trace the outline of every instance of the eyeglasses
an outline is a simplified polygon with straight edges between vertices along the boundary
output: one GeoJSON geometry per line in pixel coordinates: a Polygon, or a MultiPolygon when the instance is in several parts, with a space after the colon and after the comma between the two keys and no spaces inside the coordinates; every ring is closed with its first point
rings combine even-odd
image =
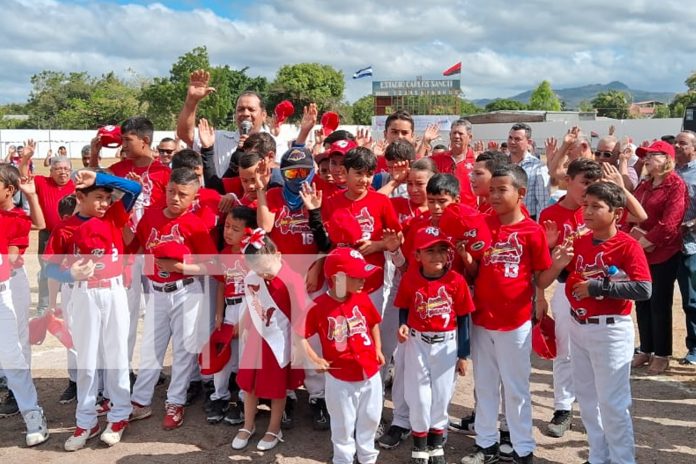
{"type": "Polygon", "coordinates": [[[594,152],[594,156],[600,158],[611,158],[613,155],[613,153],[609,151],[599,151],[599,150],[594,152]]]}
{"type": "Polygon", "coordinates": [[[174,153],[175,150],[173,149],[162,149],[158,148],[158,152],[161,154],[170,154],[174,153]]]}
{"type": "Polygon", "coordinates": [[[301,178],[305,178],[309,176],[311,169],[307,168],[290,168],[282,171],[284,177],[289,180],[297,179],[301,178]]]}
{"type": "Polygon", "coordinates": [[[55,172],[70,172],[71,170],[71,168],[65,167],[54,167],[50,169],[55,172]]]}

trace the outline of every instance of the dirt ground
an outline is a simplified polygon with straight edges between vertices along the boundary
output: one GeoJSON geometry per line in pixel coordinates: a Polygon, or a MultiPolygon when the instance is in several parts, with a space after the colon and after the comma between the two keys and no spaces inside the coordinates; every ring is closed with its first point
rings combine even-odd
{"type": "MultiPolygon", "coordinates": [[[[33,347],[33,375],[50,428],[51,438],[37,448],[27,449],[24,444],[24,424],[20,416],[0,420],[0,463],[116,463],[125,464],[186,462],[192,464],[242,462],[303,464],[330,462],[331,454],[330,432],[313,432],[305,392],[301,390],[296,415],[296,426],[285,434],[285,443],[266,453],[256,451],[254,440],[246,451],[238,452],[232,449],[230,444],[237,428],[223,424],[211,425],[206,423],[201,400],[186,409],[185,424],[178,430],[166,432],[161,427],[166,386],[156,388],[153,417],[128,426],[121,443],[111,448],[105,446],[96,438],[89,441],[87,448],[75,453],[63,452],[63,444],[74,428],[75,403],[62,405],[57,402],[67,382],[65,349],[49,333],[43,345],[33,347]]],[[[690,464],[696,462],[696,367],[681,366],[673,359],[670,371],[664,376],[648,377],[639,371],[632,375],[633,407],[637,460],[640,464],[663,462],[690,464]]],[[[587,458],[586,440],[579,415],[575,414],[572,430],[560,439],[545,437],[542,432],[553,411],[552,371],[551,362],[534,358],[531,382],[535,432],[538,447],[535,452],[536,462],[569,464],[584,462],[587,458]]],[[[469,414],[473,405],[473,382],[470,376],[459,380],[450,410],[451,416],[458,417],[469,414]]],[[[446,446],[447,461],[456,464],[473,444],[472,437],[451,433],[446,446]]],[[[676,294],[674,306],[674,356],[679,357],[684,354],[684,322],[680,299],[676,294]]],[[[381,451],[378,462],[388,464],[409,462],[410,445],[408,441],[394,451],[381,451]]],[[[36,298],[36,261],[30,257],[27,267],[33,287],[33,297],[36,298]]],[[[262,412],[257,419],[257,427],[264,431],[269,413],[262,412]]],[[[388,420],[391,416],[391,403],[387,402],[383,415],[388,420]]],[[[35,233],[31,245],[36,246],[35,233]]]]}

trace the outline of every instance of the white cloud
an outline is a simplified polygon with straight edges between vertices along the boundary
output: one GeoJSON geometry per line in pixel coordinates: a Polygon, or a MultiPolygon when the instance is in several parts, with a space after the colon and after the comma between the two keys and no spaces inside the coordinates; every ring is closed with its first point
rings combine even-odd
{"type": "Polygon", "coordinates": [[[223,18],[204,8],[178,12],[160,4],[123,6],[107,3],[12,0],[5,1],[0,19],[0,102],[23,101],[29,93],[31,75],[44,70],[83,71],[96,75],[113,70],[123,76],[129,68],[146,77],[165,76],[177,57],[199,45],[207,45],[213,63],[236,67],[250,66],[249,74],[272,78],[282,64],[319,61],[342,70],[347,78],[346,97],[352,100],[370,92],[369,80],[352,81],[350,77],[356,69],[372,64],[376,79],[440,78],[442,71],[461,59],[463,63],[462,83],[470,98],[507,96],[530,88],[546,78],[557,88],[617,80],[639,89],[681,91],[696,57],[696,11],[675,0],[661,1],[659,8],[645,0],[629,0],[620,4],[597,0],[534,1],[512,4],[503,0],[473,1],[432,0],[426,3],[418,0],[388,1],[367,0],[359,2],[309,0],[298,2],[271,0],[249,3],[236,19],[223,18]]]}

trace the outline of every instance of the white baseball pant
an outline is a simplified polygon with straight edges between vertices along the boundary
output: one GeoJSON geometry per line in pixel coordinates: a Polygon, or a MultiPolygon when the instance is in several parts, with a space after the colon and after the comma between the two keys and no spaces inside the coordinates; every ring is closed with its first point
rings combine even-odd
{"type": "Polygon", "coordinates": [[[13,274],[9,281],[13,305],[17,318],[18,330],[18,334],[25,360],[31,370],[31,347],[29,343],[29,332],[28,328],[29,316],[29,312],[31,301],[31,294],[29,281],[24,266],[13,270],[13,274]]]}
{"type": "MultiPolygon", "coordinates": [[[[239,344],[239,340],[236,336],[231,342],[231,355],[229,360],[225,365],[222,370],[213,375],[213,379],[215,390],[210,397],[211,400],[226,399],[231,399],[231,394],[229,387],[229,380],[232,372],[238,372],[239,368],[240,353],[239,344]]],[[[238,326],[239,322],[239,315],[242,304],[233,305],[228,305],[225,310],[224,319],[224,323],[226,323],[238,326]]]]}
{"type": "Polygon", "coordinates": [[[24,357],[17,329],[17,317],[12,304],[12,298],[8,280],[0,284],[0,364],[7,379],[8,388],[13,391],[19,410],[23,413],[41,409],[38,405],[37,392],[34,385],[29,367],[24,357]]]}
{"type": "Polygon", "coordinates": [[[89,430],[97,424],[98,419],[95,406],[99,382],[99,369],[103,368],[104,372],[105,396],[109,398],[112,404],[107,416],[109,423],[128,419],[131,413],[128,356],[127,348],[129,315],[127,308],[127,295],[122,283],[122,276],[110,278],[111,288],[89,288],[87,282],[83,281],[74,284],[69,307],[71,322],[70,328],[77,357],[77,395],[76,422],[77,426],[89,430]]]}
{"type": "MultiPolygon", "coordinates": [[[[197,325],[197,336],[198,342],[201,347],[207,342],[214,328],[215,322],[215,316],[217,300],[217,289],[218,281],[211,276],[200,277],[204,295],[201,306],[199,310],[199,322],[197,325]]],[[[197,363],[190,380],[191,382],[204,380],[203,381],[213,380],[212,376],[201,374],[200,367],[197,363]]]]}
{"type": "Polygon", "coordinates": [[[505,398],[505,415],[514,449],[520,456],[525,456],[535,449],[532,427],[532,415],[530,385],[531,365],[531,320],[514,330],[508,331],[489,330],[472,323],[471,347],[476,395],[475,417],[476,443],[479,447],[487,448],[498,442],[497,422],[502,381],[502,393],[505,398]]]}
{"type": "Polygon", "coordinates": [[[634,346],[634,327],[630,316],[612,316],[615,324],[606,324],[607,316],[599,316],[600,323],[582,325],[573,319],[570,332],[572,354],[571,358],[574,382],[582,420],[586,430],[589,444],[589,462],[598,464],[611,463],[630,464],[635,463],[635,446],[631,414],[630,364],[632,359],[634,346]]]}
{"type": "MultiPolygon", "coordinates": [[[[65,326],[68,331],[72,334],[71,329],[71,320],[69,306],[73,288],[72,287],[73,284],[63,283],[60,288],[61,298],[61,302],[60,304],[62,309],[65,326]]],[[[74,350],[66,350],[67,354],[67,367],[69,380],[76,383],[77,377],[77,360],[76,351],[74,350]]]]}
{"type": "Polygon", "coordinates": [[[397,333],[399,326],[399,311],[395,308],[394,303],[401,280],[401,272],[396,270],[392,280],[392,286],[385,286],[385,302],[383,308],[376,308],[381,311],[382,320],[380,324],[380,333],[382,344],[382,350],[386,360],[385,364],[380,371],[383,381],[387,379],[387,372],[390,360],[394,354],[398,344],[397,333]]]}
{"type": "Polygon", "coordinates": [[[416,432],[427,432],[432,429],[445,430],[449,421],[447,409],[453,393],[455,371],[457,359],[457,350],[456,331],[440,332],[419,332],[411,329],[408,339],[404,342],[405,348],[405,364],[404,381],[410,386],[405,392],[405,398],[409,408],[409,417],[412,430],[416,432]],[[425,340],[434,337],[444,337],[443,341],[430,342],[425,340]]]}
{"type": "Polygon", "coordinates": [[[197,333],[197,328],[202,298],[202,287],[198,278],[188,285],[182,286],[183,280],[177,281],[178,289],[172,292],[152,291],[153,306],[151,311],[145,314],[145,320],[138,377],[133,388],[132,401],[142,405],[150,405],[154,391],[163,363],[166,350],[171,338],[172,341],[172,366],[170,382],[167,393],[167,403],[171,404],[184,405],[186,401],[186,394],[193,371],[197,368],[197,354],[200,349],[197,333]]]}
{"type": "Polygon", "coordinates": [[[398,426],[410,430],[411,428],[409,416],[409,407],[405,398],[405,377],[404,373],[405,367],[405,344],[397,344],[394,356],[394,370],[392,387],[391,392],[391,397],[393,405],[393,410],[392,425],[398,426]]]}
{"type": "Polygon", "coordinates": [[[555,323],[555,328],[557,355],[553,362],[554,410],[561,410],[570,411],[575,400],[575,391],[573,383],[571,360],[570,335],[571,318],[570,311],[570,305],[565,294],[565,283],[557,282],[551,301],[551,307],[553,316],[555,323]]]}
{"type": "Polygon", "coordinates": [[[136,255],[131,266],[131,286],[127,289],[129,313],[130,315],[129,321],[128,344],[128,355],[129,363],[133,363],[132,362],[137,336],[137,327],[142,313],[143,305],[143,299],[146,311],[149,310],[152,299],[150,295],[149,282],[147,278],[142,274],[144,260],[143,255],[136,255]]]}
{"type": "Polygon", "coordinates": [[[377,373],[367,380],[356,382],[348,382],[337,379],[328,373],[326,379],[326,399],[327,409],[331,417],[331,438],[333,446],[333,464],[353,464],[356,453],[358,461],[362,464],[372,464],[377,462],[378,451],[375,447],[375,434],[381,418],[383,398],[381,377],[377,373]]]}
{"type": "MultiPolygon", "coordinates": [[[[318,372],[310,362],[306,362],[305,369],[304,386],[308,393],[310,400],[325,398],[325,372],[318,372]]],[[[318,356],[322,356],[322,349],[320,339],[318,335],[314,335],[308,339],[308,343],[318,356]]],[[[317,297],[327,292],[328,286],[326,282],[325,282],[321,289],[310,294],[309,297],[312,301],[317,297]]]]}

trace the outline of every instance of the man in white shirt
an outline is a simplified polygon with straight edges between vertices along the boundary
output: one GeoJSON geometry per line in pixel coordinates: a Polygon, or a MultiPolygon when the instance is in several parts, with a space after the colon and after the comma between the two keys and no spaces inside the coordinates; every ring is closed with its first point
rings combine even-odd
{"type": "Polygon", "coordinates": [[[539,214],[548,204],[550,196],[549,187],[549,175],[546,167],[542,165],[541,161],[529,153],[531,134],[531,127],[524,123],[518,123],[513,125],[509,133],[508,140],[508,145],[510,153],[510,160],[524,169],[528,177],[528,184],[527,193],[524,199],[525,204],[532,219],[536,220],[539,214]]]}

